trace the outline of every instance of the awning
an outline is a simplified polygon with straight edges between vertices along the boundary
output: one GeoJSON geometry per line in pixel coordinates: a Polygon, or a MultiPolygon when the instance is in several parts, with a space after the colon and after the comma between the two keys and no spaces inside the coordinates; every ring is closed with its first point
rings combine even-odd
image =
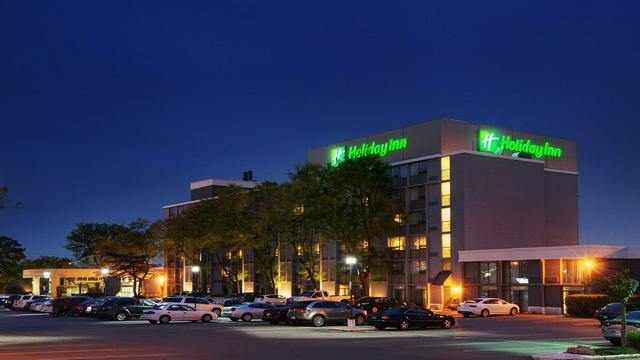
{"type": "Polygon", "coordinates": [[[452,273],[452,271],[450,270],[444,270],[439,272],[432,283],[432,285],[443,285],[448,278],[452,273]]]}

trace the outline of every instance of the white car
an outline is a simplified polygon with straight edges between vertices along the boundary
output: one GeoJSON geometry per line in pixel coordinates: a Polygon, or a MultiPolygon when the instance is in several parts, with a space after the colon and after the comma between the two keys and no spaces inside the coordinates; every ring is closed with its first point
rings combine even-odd
{"type": "Polygon", "coordinates": [[[237,305],[226,307],[224,309],[221,316],[229,318],[232,321],[237,321],[240,319],[245,322],[250,321],[255,318],[258,319],[262,319],[264,311],[268,309],[272,309],[275,307],[273,305],[260,303],[243,303],[237,305]]]}
{"type": "Polygon", "coordinates": [[[205,322],[209,322],[214,319],[218,318],[218,314],[215,312],[207,310],[197,310],[192,307],[186,305],[166,304],[161,304],[151,309],[143,311],[140,319],[149,321],[150,323],[154,324],[158,322],[162,324],[166,324],[172,321],[190,321],[195,322],[200,321],[205,322]]]}
{"type": "Polygon", "coordinates": [[[275,294],[269,294],[265,295],[257,295],[255,298],[254,302],[257,303],[262,303],[274,305],[286,305],[287,303],[287,298],[281,295],[275,294]]]}
{"type": "Polygon", "coordinates": [[[193,308],[197,310],[203,310],[215,312],[219,317],[223,309],[223,305],[211,303],[204,298],[188,296],[171,296],[162,299],[162,304],[166,303],[180,305],[186,305],[193,308]]]}
{"type": "Polygon", "coordinates": [[[31,302],[32,301],[44,298],[44,296],[27,295],[23,295],[13,303],[13,309],[18,310],[28,310],[28,306],[31,302]]]}
{"type": "Polygon", "coordinates": [[[483,317],[487,317],[491,315],[507,315],[516,316],[520,311],[519,306],[501,299],[495,298],[473,298],[465,301],[457,307],[457,312],[461,314],[465,317],[468,317],[472,315],[478,315],[483,317]]]}

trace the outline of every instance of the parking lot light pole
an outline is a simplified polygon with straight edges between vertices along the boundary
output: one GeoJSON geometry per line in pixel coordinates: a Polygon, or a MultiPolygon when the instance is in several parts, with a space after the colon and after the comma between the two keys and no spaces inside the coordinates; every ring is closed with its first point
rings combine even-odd
{"type": "Polygon", "coordinates": [[[352,295],[352,267],[357,263],[357,259],[355,257],[351,256],[347,256],[345,260],[346,264],[349,265],[349,297],[351,302],[353,302],[352,295]]]}
{"type": "Polygon", "coordinates": [[[195,296],[196,291],[193,290],[198,288],[197,287],[196,276],[200,271],[200,267],[197,265],[193,265],[192,268],[192,274],[193,272],[192,281],[192,291],[194,295],[193,295],[195,298],[196,294],[195,296]]]}

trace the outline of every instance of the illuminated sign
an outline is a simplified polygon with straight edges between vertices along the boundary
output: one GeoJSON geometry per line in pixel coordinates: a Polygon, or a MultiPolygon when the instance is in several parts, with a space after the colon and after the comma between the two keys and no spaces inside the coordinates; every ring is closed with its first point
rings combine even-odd
{"type": "Polygon", "coordinates": [[[561,148],[552,146],[546,141],[542,144],[536,144],[531,139],[521,138],[512,138],[507,135],[503,135],[498,132],[493,130],[481,129],[478,134],[478,138],[477,143],[479,151],[497,154],[501,154],[506,150],[514,153],[524,153],[532,155],[536,158],[540,158],[544,156],[551,157],[560,158],[563,152],[561,148]]]}
{"type": "Polygon", "coordinates": [[[337,166],[346,159],[353,159],[363,157],[369,155],[377,155],[381,157],[385,156],[390,152],[396,151],[404,149],[408,146],[408,142],[407,138],[400,138],[396,139],[392,138],[384,143],[377,143],[374,141],[357,145],[345,146],[340,146],[331,148],[330,151],[329,165],[333,167],[337,166]]]}

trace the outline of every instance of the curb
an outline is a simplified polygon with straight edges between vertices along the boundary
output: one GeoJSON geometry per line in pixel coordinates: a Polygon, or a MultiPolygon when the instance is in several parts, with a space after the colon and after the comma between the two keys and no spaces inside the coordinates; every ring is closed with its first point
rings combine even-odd
{"type": "Polygon", "coordinates": [[[536,354],[531,356],[532,359],[537,360],[568,360],[591,359],[607,360],[622,359],[640,359],[640,354],[632,354],[612,355],[596,356],[573,354],[561,352],[555,352],[551,353],[536,354]]]}

